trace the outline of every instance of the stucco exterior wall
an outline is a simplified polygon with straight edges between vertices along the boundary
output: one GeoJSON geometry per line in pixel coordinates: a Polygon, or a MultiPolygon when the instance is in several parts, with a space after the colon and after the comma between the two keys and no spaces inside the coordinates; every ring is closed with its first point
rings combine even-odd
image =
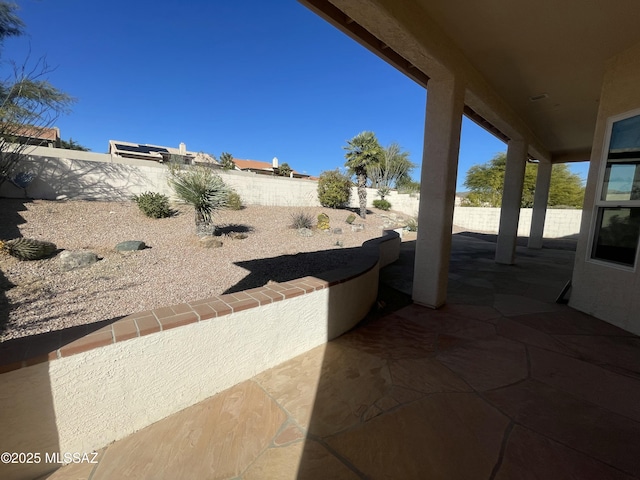
{"type": "MultiPolygon", "coordinates": [[[[388,232],[382,237],[365,243],[360,256],[343,269],[322,274],[330,283],[328,287],[283,300],[124,340],[66,356],[56,355],[48,360],[0,374],[0,424],[9,435],[0,435],[0,452],[39,452],[44,457],[45,452],[89,453],[198,402],[342,334],[355,326],[367,313],[377,298],[379,269],[397,259],[401,242],[396,232],[388,232]]],[[[54,469],[58,465],[41,463],[0,465],[2,479],[32,479],[54,469]]]]}
{"type": "MultiPolygon", "coordinates": [[[[173,193],[167,183],[166,165],[143,160],[125,159],[107,154],[100,154],[43,147],[36,147],[26,156],[21,165],[21,170],[34,173],[36,177],[26,190],[27,197],[41,199],[72,199],[127,200],[133,195],[148,191],[160,192],[171,197],[173,193]]],[[[269,176],[246,172],[221,170],[220,174],[226,183],[236,190],[246,205],[297,206],[319,206],[317,195],[317,183],[313,181],[269,176]]],[[[468,230],[498,233],[500,211],[496,208],[455,207],[454,224],[468,230]]],[[[544,236],[548,238],[557,238],[578,234],[580,225],[580,211],[549,209],[547,213],[544,236]]],[[[417,218],[419,205],[419,194],[402,194],[392,191],[387,197],[395,211],[417,218]]],[[[518,235],[528,237],[531,223],[531,209],[521,209],[518,235]]],[[[0,196],[24,198],[25,192],[6,181],[0,188],[0,196]]],[[[372,207],[373,201],[379,198],[376,189],[367,188],[367,206],[372,207]]],[[[353,187],[349,207],[359,208],[357,188],[353,187]]]]}
{"type": "Polygon", "coordinates": [[[24,192],[6,180],[0,187],[0,196],[18,198],[24,198],[26,194],[30,198],[55,200],[64,199],[127,200],[133,195],[150,190],[170,195],[171,191],[166,180],[166,166],[147,161],[113,157],[109,154],[100,154],[43,147],[36,147],[25,156],[19,165],[19,170],[35,174],[35,178],[24,192]]]}
{"type": "Polygon", "coordinates": [[[589,260],[589,245],[595,210],[595,197],[599,175],[605,155],[603,151],[608,118],[640,108],[640,91],[638,87],[640,80],[640,43],[611,59],[604,79],[588,177],[580,238],[577,247],[570,302],[571,306],[636,334],[640,334],[640,274],[637,269],[633,271],[589,260]]]}

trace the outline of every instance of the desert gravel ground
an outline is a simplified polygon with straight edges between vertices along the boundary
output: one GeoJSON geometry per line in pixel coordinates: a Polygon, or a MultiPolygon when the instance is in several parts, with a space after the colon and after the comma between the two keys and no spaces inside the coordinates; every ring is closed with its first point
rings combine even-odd
{"type": "Polygon", "coordinates": [[[8,255],[0,255],[0,341],[128,315],[135,312],[265,285],[269,281],[284,281],[341,267],[358,252],[354,249],[367,240],[381,236],[388,213],[375,210],[364,219],[357,218],[355,222],[365,225],[364,231],[355,231],[344,221],[351,212],[317,207],[283,207],[249,206],[240,211],[222,210],[213,218],[221,234],[222,248],[202,248],[195,233],[193,208],[176,205],[177,215],[163,219],[146,218],[133,202],[49,201],[38,200],[30,201],[0,199],[0,239],[6,240],[22,236],[52,242],[63,250],[90,250],[102,259],[90,267],[69,271],[61,271],[58,257],[35,261],[20,261],[8,255]],[[340,228],[342,233],[314,231],[312,237],[303,237],[291,226],[291,215],[300,211],[308,213],[316,223],[317,214],[324,212],[329,214],[331,229],[340,228]],[[143,240],[149,248],[137,252],[117,253],[114,248],[116,244],[126,240],[143,240]],[[246,239],[232,239],[231,232],[247,233],[246,239]]]}

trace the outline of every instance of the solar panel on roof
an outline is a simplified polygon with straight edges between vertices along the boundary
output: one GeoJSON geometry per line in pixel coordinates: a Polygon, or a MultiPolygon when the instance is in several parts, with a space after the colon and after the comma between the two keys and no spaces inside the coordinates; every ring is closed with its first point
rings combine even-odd
{"type": "Polygon", "coordinates": [[[135,145],[137,146],[119,144],[115,144],[115,146],[118,150],[123,151],[137,153],[143,153],[148,154],[152,152],[169,153],[167,149],[162,147],[157,147],[142,145],[135,145]]]}

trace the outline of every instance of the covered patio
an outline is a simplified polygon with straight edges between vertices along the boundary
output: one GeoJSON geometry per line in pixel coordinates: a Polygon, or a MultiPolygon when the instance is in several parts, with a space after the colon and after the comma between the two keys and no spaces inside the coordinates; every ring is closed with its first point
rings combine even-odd
{"type": "MultiPolygon", "coordinates": [[[[70,464],[43,479],[169,478],[260,479],[368,478],[415,479],[640,479],[640,338],[640,274],[636,269],[640,232],[640,14],[636,0],[515,3],[508,0],[469,2],[442,0],[300,0],[304,4],[427,89],[418,238],[404,243],[401,261],[382,272],[378,306],[358,327],[334,340],[274,366],[207,399],[171,415],[99,450],[95,463],[70,464]],[[452,232],[461,119],[464,114],[507,143],[507,161],[499,235],[495,241],[452,232]],[[590,161],[581,231],[575,251],[544,247],[544,225],[552,164],[571,161],[590,161]],[[517,236],[524,167],[529,160],[539,164],[533,218],[527,246],[519,246],[517,236]],[[632,172],[620,190],[609,183],[612,171],[632,172]],[[569,305],[555,302],[570,280],[569,305]]],[[[238,348],[224,364],[202,360],[214,372],[194,386],[203,389],[212,377],[231,368],[242,353],[238,348]]],[[[329,300],[328,324],[347,307],[369,307],[343,296],[329,300]]],[[[91,418],[102,432],[115,414],[110,417],[91,418]]],[[[258,357],[269,352],[259,347],[249,350],[258,357]]],[[[183,392],[166,382],[175,397],[183,392]]],[[[364,290],[374,293],[375,282],[364,290]]]]}
{"type": "Polygon", "coordinates": [[[526,162],[537,163],[538,169],[529,247],[537,250],[542,244],[552,164],[588,160],[590,165],[572,284],[570,306],[640,335],[640,275],[636,268],[640,233],[640,94],[636,87],[640,79],[640,9],[634,0],[623,0],[613,4],[605,0],[558,2],[551,0],[528,3],[499,0],[471,2],[443,0],[299,0],[305,6],[427,89],[420,199],[419,224],[430,226],[418,232],[412,298],[415,303],[437,309],[446,304],[452,223],[462,116],[466,115],[507,144],[507,156],[499,234],[494,260],[505,265],[517,263],[515,247],[526,162]]]}
{"type": "Polygon", "coordinates": [[[494,263],[495,243],[474,235],[453,234],[447,305],[439,311],[410,303],[409,296],[398,291],[411,287],[414,241],[403,242],[401,260],[383,270],[379,305],[357,328],[335,340],[266,371],[219,394],[171,416],[101,450],[94,464],[69,465],[46,477],[51,480],[138,478],[277,479],[521,479],[534,478],[595,480],[640,478],[640,338],[555,301],[572,272],[573,250],[516,248],[518,266],[505,266],[494,263]]]}

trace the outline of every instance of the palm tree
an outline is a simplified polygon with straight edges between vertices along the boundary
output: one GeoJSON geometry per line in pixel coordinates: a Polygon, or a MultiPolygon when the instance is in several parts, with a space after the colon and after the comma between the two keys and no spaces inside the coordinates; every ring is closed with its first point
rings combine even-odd
{"type": "Polygon", "coordinates": [[[222,152],[221,156],[220,157],[220,162],[224,170],[231,170],[235,169],[235,164],[233,161],[233,157],[230,153],[226,152],[222,152]]]}
{"type": "Polygon", "coordinates": [[[395,142],[382,149],[382,154],[378,163],[370,166],[367,173],[372,182],[372,186],[378,188],[378,193],[382,199],[393,188],[397,188],[399,184],[405,182],[410,179],[409,172],[416,166],[410,161],[409,152],[403,151],[399,144],[395,142]]]}
{"type": "Polygon", "coordinates": [[[364,131],[347,141],[347,146],[343,147],[347,152],[344,157],[348,160],[345,164],[351,174],[356,174],[358,185],[358,194],[360,206],[360,217],[366,218],[366,190],[367,168],[378,163],[382,152],[382,149],[374,133],[369,131],[364,131]]]}
{"type": "Polygon", "coordinates": [[[289,177],[292,171],[291,167],[286,162],[281,164],[278,170],[278,173],[280,176],[289,177]]]}

